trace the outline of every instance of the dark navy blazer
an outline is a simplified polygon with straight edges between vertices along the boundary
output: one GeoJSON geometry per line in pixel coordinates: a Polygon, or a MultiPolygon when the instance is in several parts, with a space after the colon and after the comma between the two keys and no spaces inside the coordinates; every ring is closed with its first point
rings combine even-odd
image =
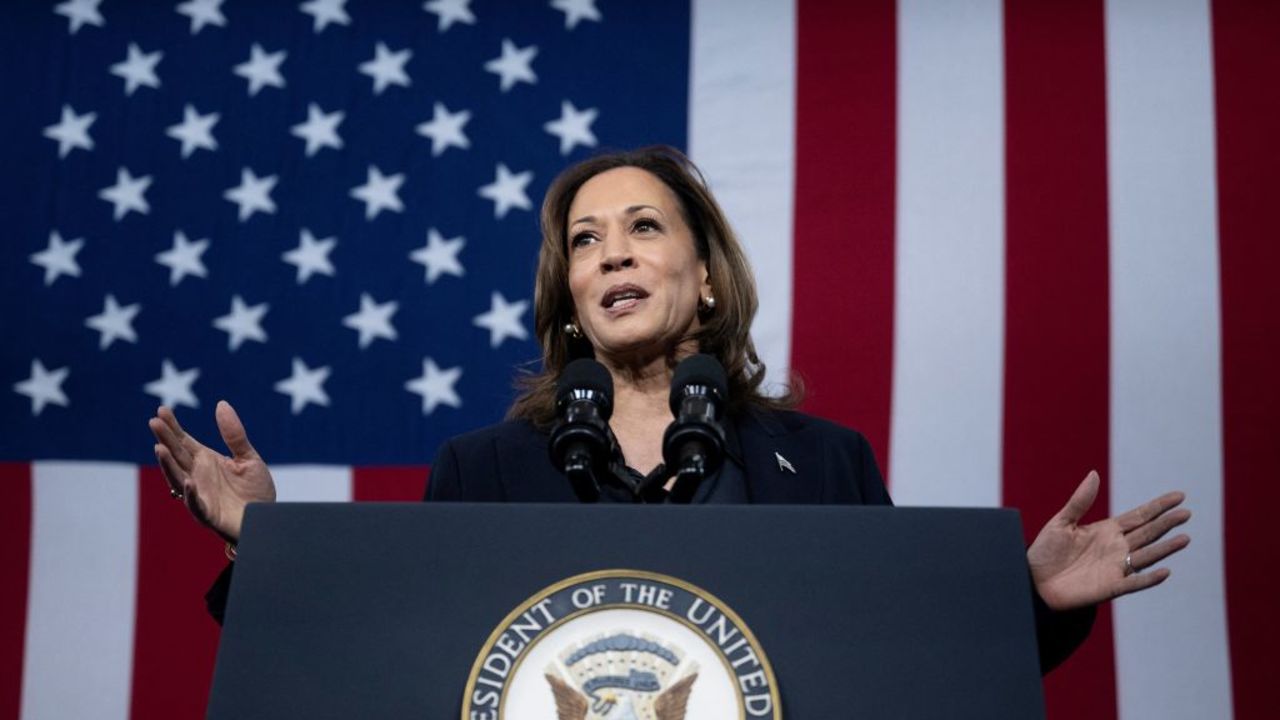
{"type": "MultiPolygon", "coordinates": [[[[693,502],[776,504],[891,504],[870,446],[861,434],[822,419],[794,412],[749,411],[726,427],[726,461],[722,470],[703,484],[693,502]]],[[[571,487],[563,475],[552,466],[548,454],[549,436],[523,421],[502,423],[452,438],[442,445],[434,462],[425,499],[482,502],[577,502],[571,487]]]]}

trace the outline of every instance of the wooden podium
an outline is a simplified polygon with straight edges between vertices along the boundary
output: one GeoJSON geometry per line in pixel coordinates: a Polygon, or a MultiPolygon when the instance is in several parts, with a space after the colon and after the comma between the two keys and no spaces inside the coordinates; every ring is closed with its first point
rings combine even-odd
{"type": "MultiPolygon", "coordinates": [[[[605,719],[626,709],[616,704],[660,685],[663,672],[701,673],[686,691],[690,708],[713,692],[716,672],[758,694],[764,686],[781,707],[761,699],[724,717],[859,718],[1037,718],[1044,714],[1028,574],[1018,515],[1010,510],[808,506],[637,506],[419,504],[287,504],[251,506],[247,512],[208,711],[211,718],[554,718],[552,669],[563,669],[567,701],[580,693],[605,719]],[[648,632],[599,633],[568,643],[567,619],[594,611],[612,594],[611,612],[667,597],[666,613],[691,631],[672,644],[648,632]],[[691,659],[690,637],[716,638],[709,625],[714,599],[753,641],[694,668],[691,659]],[[637,671],[587,669],[586,657],[620,659],[626,643],[637,671]],[[771,672],[748,676],[750,662],[734,659],[756,647],[771,672]],[[532,628],[563,633],[539,645],[532,628]],[[641,577],[623,597],[627,572],[641,577]],[[517,682],[517,667],[537,675],[517,682]]],[[[722,623],[718,630],[724,651],[738,625],[722,623]]]]}

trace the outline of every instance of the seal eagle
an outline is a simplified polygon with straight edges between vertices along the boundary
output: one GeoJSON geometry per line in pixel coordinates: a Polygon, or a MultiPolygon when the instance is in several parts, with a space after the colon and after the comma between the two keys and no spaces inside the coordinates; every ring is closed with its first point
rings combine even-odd
{"type": "MultiPolygon", "coordinates": [[[[587,720],[590,705],[588,697],[554,674],[548,673],[544,675],[550,685],[555,699],[558,720],[587,720]]],[[[693,673],[678,681],[658,695],[653,704],[653,709],[656,720],[684,720],[689,696],[694,682],[698,677],[697,673],[693,673]]],[[[628,720],[635,717],[634,712],[629,703],[621,705],[611,703],[601,720],[628,720]]]]}

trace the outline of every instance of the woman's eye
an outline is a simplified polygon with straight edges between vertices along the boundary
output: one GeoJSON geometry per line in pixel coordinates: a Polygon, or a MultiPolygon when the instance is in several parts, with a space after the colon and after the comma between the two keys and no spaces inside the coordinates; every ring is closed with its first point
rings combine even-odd
{"type": "Polygon", "coordinates": [[[579,233],[579,234],[572,236],[569,243],[571,249],[583,246],[591,242],[595,238],[589,233],[579,233]]]}
{"type": "Polygon", "coordinates": [[[651,232],[660,229],[656,222],[648,219],[640,219],[635,222],[632,229],[637,232],[651,232]]]}

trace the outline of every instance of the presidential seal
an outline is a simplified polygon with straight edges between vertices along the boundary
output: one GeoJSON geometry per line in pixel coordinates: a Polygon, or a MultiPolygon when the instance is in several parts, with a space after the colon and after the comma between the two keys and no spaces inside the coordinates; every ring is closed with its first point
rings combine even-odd
{"type": "Polygon", "coordinates": [[[571,577],[539,592],[510,613],[493,632],[476,658],[464,693],[461,720],[739,720],[782,717],[776,681],[765,654],[743,620],[715,596],[676,578],[643,571],[608,570],[571,577]]]}

